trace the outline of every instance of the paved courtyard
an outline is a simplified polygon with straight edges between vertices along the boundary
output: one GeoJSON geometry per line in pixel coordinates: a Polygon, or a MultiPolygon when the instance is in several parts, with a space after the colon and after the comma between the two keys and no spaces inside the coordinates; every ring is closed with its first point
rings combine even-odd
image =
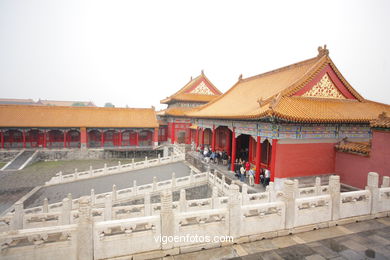
{"type": "Polygon", "coordinates": [[[331,259],[335,260],[350,259],[354,260],[367,259],[390,259],[390,217],[374,220],[366,221],[301,233],[293,235],[229,246],[173,256],[162,258],[166,260],[170,259],[181,260],[225,259],[244,260],[270,260],[295,259],[316,260],[331,259]]]}
{"type": "MultiPolygon", "coordinates": [[[[29,166],[20,171],[0,171],[0,214],[11,206],[23,196],[35,187],[42,185],[61,170],[64,174],[73,172],[76,167],[80,171],[84,171],[89,169],[90,165],[95,169],[103,167],[105,162],[109,166],[118,165],[118,159],[106,160],[86,160],[64,161],[59,161],[39,162],[29,166]]],[[[172,171],[176,171],[176,176],[180,176],[179,170],[170,169],[168,168],[167,176],[171,177],[172,171]]],[[[147,181],[146,176],[142,174],[142,176],[138,181],[140,185],[145,181],[147,181]]],[[[131,162],[131,160],[125,160],[121,159],[122,164],[131,162]]],[[[119,181],[115,184],[120,188],[123,182],[119,181]]],[[[129,178],[129,182],[123,183],[127,185],[133,185],[129,178]]],[[[158,177],[162,180],[163,175],[158,177]]],[[[112,184],[110,184],[110,189],[112,188],[112,184]]],[[[152,175],[149,179],[153,179],[152,175]]],[[[161,173],[157,172],[158,176],[161,173]]],[[[88,193],[91,192],[89,188],[88,193]]]]}
{"type": "Polygon", "coordinates": [[[137,185],[141,185],[150,183],[153,181],[153,177],[156,176],[159,181],[171,179],[173,171],[176,177],[182,177],[190,174],[190,167],[183,162],[175,163],[138,170],[94,178],[68,183],[44,187],[34,194],[32,200],[25,203],[26,208],[42,205],[44,198],[48,198],[50,204],[60,201],[67,196],[68,192],[72,194],[72,198],[78,198],[82,196],[89,195],[92,188],[94,189],[96,194],[112,191],[113,184],[116,184],[117,190],[132,187],[133,185],[133,181],[136,180],[137,185]]]}

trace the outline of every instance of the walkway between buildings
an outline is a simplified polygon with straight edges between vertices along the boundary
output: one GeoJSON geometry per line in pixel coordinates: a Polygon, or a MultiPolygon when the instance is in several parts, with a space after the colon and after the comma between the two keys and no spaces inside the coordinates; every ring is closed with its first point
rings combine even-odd
{"type": "Polygon", "coordinates": [[[20,170],[25,166],[27,161],[34,155],[35,151],[33,150],[25,150],[20,153],[8,164],[4,166],[1,170],[20,170]]]}
{"type": "MultiPolygon", "coordinates": [[[[205,162],[204,157],[198,152],[191,151],[187,153],[187,154],[192,157],[194,161],[190,160],[191,163],[200,170],[203,171],[210,169],[211,170],[216,170],[220,173],[224,175],[226,179],[231,180],[235,182],[240,186],[241,186],[243,182],[242,182],[238,179],[235,177],[233,172],[228,170],[228,165],[216,164],[212,162],[209,163],[205,162]]],[[[244,184],[245,182],[248,186],[248,192],[251,193],[263,192],[265,191],[265,187],[261,184],[256,184],[253,186],[249,186],[249,180],[250,179],[246,178],[244,184]]]]}
{"type": "Polygon", "coordinates": [[[327,228],[276,238],[228,246],[172,256],[163,258],[165,260],[171,259],[178,260],[213,259],[241,259],[245,260],[272,259],[278,260],[287,259],[302,259],[311,260],[334,259],[390,259],[390,217],[383,218],[327,228]]]}

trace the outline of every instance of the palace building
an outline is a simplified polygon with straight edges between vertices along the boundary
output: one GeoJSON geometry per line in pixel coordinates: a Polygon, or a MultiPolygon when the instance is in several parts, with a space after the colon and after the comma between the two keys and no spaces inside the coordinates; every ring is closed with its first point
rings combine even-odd
{"type": "Polygon", "coordinates": [[[198,148],[207,146],[215,151],[225,151],[231,158],[231,170],[234,170],[236,158],[240,158],[251,162],[256,168],[255,182],[259,183],[261,169],[270,169],[271,179],[278,188],[284,179],[338,173],[345,181],[358,188],[369,168],[365,169],[355,176],[350,171],[359,170],[352,165],[360,165],[364,162],[382,174],[388,174],[390,167],[385,158],[390,150],[384,146],[389,140],[389,127],[379,127],[373,123],[381,113],[390,114],[390,106],[365,99],[351,86],[337,68],[329,56],[329,52],[325,47],[318,47],[318,55],[313,58],[251,77],[240,79],[223,95],[202,72],[198,77],[192,79],[177,92],[161,101],[167,108],[156,113],[154,109],[108,108],[81,106],[67,106],[69,102],[60,106],[45,106],[42,100],[40,105],[29,105],[30,100],[5,100],[6,104],[0,104],[0,144],[2,149],[27,148],[135,148],[139,147],[154,148],[160,143],[175,143],[194,144],[198,148]],[[11,101],[21,105],[10,105],[11,101]]]}
{"type": "MultiPolygon", "coordinates": [[[[198,109],[201,106],[213,100],[222,94],[211,82],[202,71],[200,75],[193,79],[192,76],[188,83],[178,91],[172,95],[160,101],[161,104],[166,104],[168,105],[167,109],[163,110],[158,113],[160,120],[160,141],[168,141],[171,143],[182,143],[189,144],[195,140],[196,126],[193,126],[191,119],[185,114],[198,109]]],[[[206,133],[207,137],[211,137],[211,133],[206,133]]]]}
{"type": "Polygon", "coordinates": [[[357,142],[368,142],[372,134],[369,121],[376,119],[383,112],[390,112],[390,106],[364,99],[346,80],[337,68],[329,56],[329,51],[325,48],[318,47],[319,52],[316,57],[284,67],[248,78],[240,77],[237,83],[225,93],[216,98],[196,111],[189,112],[185,115],[193,118],[193,124],[197,126],[196,142],[197,146],[205,145],[204,134],[211,131],[211,150],[225,150],[232,158],[231,168],[234,169],[234,160],[239,157],[248,160],[256,166],[256,175],[255,182],[259,184],[260,168],[266,168],[271,170],[271,179],[278,187],[284,178],[291,178],[335,173],[336,144],[341,140],[346,138],[357,142]]]}
{"type": "Polygon", "coordinates": [[[5,149],[24,148],[93,148],[116,147],[152,147],[157,145],[158,133],[158,123],[156,117],[154,108],[146,109],[124,108],[52,106],[8,105],[0,105],[0,132],[1,148],[5,149]]]}

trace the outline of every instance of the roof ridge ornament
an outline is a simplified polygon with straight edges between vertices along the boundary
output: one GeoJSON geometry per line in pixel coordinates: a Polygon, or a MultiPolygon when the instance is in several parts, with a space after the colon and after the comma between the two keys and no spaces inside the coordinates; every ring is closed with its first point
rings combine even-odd
{"type": "Polygon", "coordinates": [[[328,56],[329,54],[329,50],[325,47],[327,47],[325,43],[324,46],[324,47],[319,46],[318,49],[318,53],[317,57],[328,56]]]}
{"type": "Polygon", "coordinates": [[[240,73],[238,80],[239,81],[241,81],[243,77],[242,73],[241,75],[240,73]]]}
{"type": "Polygon", "coordinates": [[[263,97],[260,97],[257,101],[257,102],[261,108],[263,106],[265,102],[264,101],[263,97]]]}
{"type": "Polygon", "coordinates": [[[204,76],[204,70],[202,69],[201,71],[201,75],[204,76]]]}
{"type": "Polygon", "coordinates": [[[271,100],[269,107],[269,108],[273,110],[279,102],[281,98],[281,96],[282,96],[280,92],[271,100]]]}
{"type": "Polygon", "coordinates": [[[383,119],[387,118],[387,116],[386,112],[383,111],[381,114],[380,113],[378,117],[379,119],[383,119]]]}

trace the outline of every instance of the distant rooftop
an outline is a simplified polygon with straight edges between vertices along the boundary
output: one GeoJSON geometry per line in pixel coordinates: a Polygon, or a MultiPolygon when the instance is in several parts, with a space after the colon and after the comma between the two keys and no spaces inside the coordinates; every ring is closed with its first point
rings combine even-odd
{"type": "Polygon", "coordinates": [[[33,99],[11,99],[3,98],[1,99],[0,100],[0,104],[7,104],[24,105],[34,105],[36,104],[33,99]]]}
{"type": "Polygon", "coordinates": [[[4,99],[0,99],[0,104],[8,105],[6,104],[15,105],[34,105],[55,106],[77,106],[92,107],[96,107],[96,106],[93,102],[89,101],[70,101],[50,100],[43,100],[39,99],[36,103],[33,99],[12,99],[2,98],[4,99]]]}

